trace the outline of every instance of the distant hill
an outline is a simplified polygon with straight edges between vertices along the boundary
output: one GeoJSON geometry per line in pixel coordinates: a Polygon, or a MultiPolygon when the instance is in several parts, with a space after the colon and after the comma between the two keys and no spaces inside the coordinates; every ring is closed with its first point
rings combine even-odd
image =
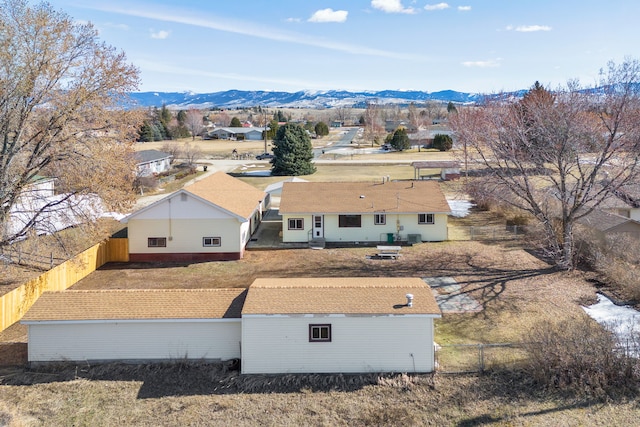
{"type": "Polygon", "coordinates": [[[419,104],[428,101],[435,101],[461,103],[475,103],[483,98],[484,94],[458,92],[450,90],[435,92],[386,90],[374,92],[354,92],[333,90],[327,91],[306,91],[292,92],[228,90],[220,92],[198,94],[190,92],[136,92],[130,94],[135,105],[143,107],[159,107],[165,104],[169,108],[177,109],[198,108],[236,108],[258,106],[268,107],[309,108],[356,107],[365,107],[367,102],[374,100],[381,104],[394,104],[407,105],[412,102],[419,104]]]}

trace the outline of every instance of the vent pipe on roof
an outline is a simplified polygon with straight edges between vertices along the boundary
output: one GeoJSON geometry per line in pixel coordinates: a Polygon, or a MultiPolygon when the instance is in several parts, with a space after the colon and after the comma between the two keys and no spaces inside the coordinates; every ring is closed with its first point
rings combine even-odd
{"type": "Polygon", "coordinates": [[[407,295],[406,293],[407,303],[407,307],[412,307],[413,303],[413,298],[414,298],[413,294],[408,293],[407,295]]]}

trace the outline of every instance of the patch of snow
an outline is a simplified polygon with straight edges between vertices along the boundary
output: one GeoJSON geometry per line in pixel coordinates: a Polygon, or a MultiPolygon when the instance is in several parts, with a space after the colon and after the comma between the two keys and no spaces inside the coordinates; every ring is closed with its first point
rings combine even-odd
{"type": "Polygon", "coordinates": [[[254,171],[249,171],[243,172],[244,175],[255,176],[271,176],[271,170],[252,170],[254,171]]]}
{"type": "Polygon", "coordinates": [[[607,327],[617,335],[621,343],[633,342],[632,335],[637,329],[638,322],[640,321],[640,312],[629,306],[618,306],[605,296],[598,293],[598,303],[583,308],[588,315],[602,325],[607,327]]]}
{"type": "Polygon", "coordinates": [[[469,213],[470,209],[475,205],[468,200],[462,199],[447,199],[447,201],[451,210],[451,215],[457,217],[466,217],[469,213]]]}

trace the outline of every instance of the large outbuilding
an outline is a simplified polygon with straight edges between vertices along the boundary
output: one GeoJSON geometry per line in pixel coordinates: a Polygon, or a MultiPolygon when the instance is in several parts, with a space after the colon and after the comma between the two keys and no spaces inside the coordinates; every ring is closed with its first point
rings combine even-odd
{"type": "Polygon", "coordinates": [[[129,260],[133,262],[236,260],[242,258],[247,243],[259,225],[268,203],[268,194],[222,172],[217,172],[131,214],[121,221],[128,224],[129,260]]]}
{"type": "Polygon", "coordinates": [[[247,289],[209,289],[68,291],[44,293],[21,320],[29,329],[28,360],[32,363],[70,361],[78,362],[135,361],[224,360],[241,358],[242,374],[404,372],[429,372],[435,369],[433,319],[440,317],[440,310],[429,286],[421,278],[280,278],[258,279],[247,289]]]}

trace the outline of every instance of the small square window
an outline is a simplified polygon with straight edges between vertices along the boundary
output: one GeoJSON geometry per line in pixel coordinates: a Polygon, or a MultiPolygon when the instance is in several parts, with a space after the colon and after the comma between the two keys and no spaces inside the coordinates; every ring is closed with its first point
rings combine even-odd
{"type": "Polygon", "coordinates": [[[331,342],[331,324],[309,324],[309,342],[331,342]]]}
{"type": "Polygon", "coordinates": [[[386,214],[374,214],[374,224],[377,225],[385,225],[386,223],[386,214]]]}
{"type": "Polygon", "coordinates": [[[420,213],[422,214],[418,214],[418,223],[421,224],[434,224],[434,214],[430,214],[420,213]]]}
{"type": "Polygon", "coordinates": [[[210,247],[221,246],[221,238],[219,237],[203,237],[203,246],[206,247],[210,247]]]}
{"type": "Polygon", "coordinates": [[[150,237],[152,238],[148,238],[148,247],[166,247],[166,237],[150,237]]]}
{"type": "Polygon", "coordinates": [[[288,221],[288,229],[291,230],[303,230],[304,228],[304,219],[300,218],[290,218],[288,221]]]}

